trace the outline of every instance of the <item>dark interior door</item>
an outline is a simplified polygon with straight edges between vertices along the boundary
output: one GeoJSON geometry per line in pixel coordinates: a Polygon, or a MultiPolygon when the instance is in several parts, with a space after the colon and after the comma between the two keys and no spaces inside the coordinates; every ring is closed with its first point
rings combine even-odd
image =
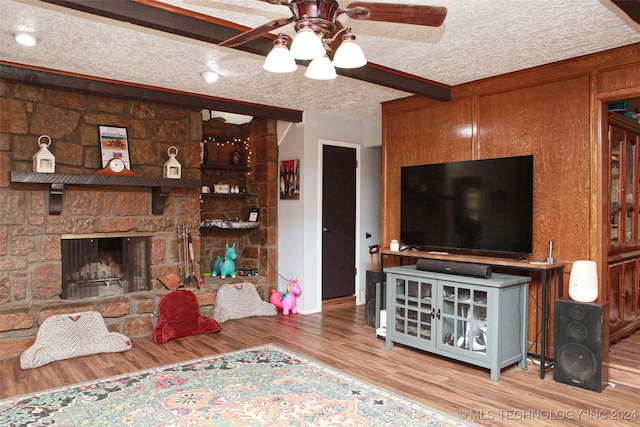
{"type": "Polygon", "coordinates": [[[323,145],[323,180],[322,213],[323,232],[322,237],[322,298],[327,299],[351,295],[355,294],[355,254],[356,218],[356,150],[351,148],[323,145]]]}

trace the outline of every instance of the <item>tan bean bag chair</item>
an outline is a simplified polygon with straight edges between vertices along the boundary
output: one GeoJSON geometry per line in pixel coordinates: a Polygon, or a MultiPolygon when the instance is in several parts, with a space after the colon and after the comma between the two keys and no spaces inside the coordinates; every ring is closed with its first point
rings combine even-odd
{"type": "Polygon", "coordinates": [[[39,328],[34,344],[22,353],[20,363],[22,369],[36,368],[55,361],[106,352],[122,352],[132,349],[132,344],[129,338],[121,333],[109,332],[101,314],[94,311],[55,315],[46,319],[39,328]]]}
{"type": "Polygon", "coordinates": [[[252,283],[225,284],[218,289],[216,297],[216,304],[213,317],[218,323],[223,323],[229,320],[257,316],[276,316],[278,312],[277,308],[273,305],[261,299],[255,287],[252,283]]]}

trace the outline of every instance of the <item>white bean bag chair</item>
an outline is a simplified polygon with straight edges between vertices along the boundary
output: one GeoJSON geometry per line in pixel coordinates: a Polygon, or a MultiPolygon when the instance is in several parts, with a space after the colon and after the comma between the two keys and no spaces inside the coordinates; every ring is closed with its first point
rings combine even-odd
{"type": "Polygon", "coordinates": [[[216,303],[213,317],[217,322],[222,323],[228,320],[257,316],[276,316],[278,312],[277,308],[271,304],[262,300],[259,295],[255,287],[252,283],[225,284],[218,289],[216,297],[216,303]]]}
{"type": "Polygon", "coordinates": [[[104,319],[100,313],[93,311],[55,315],[46,319],[39,328],[34,344],[22,353],[20,363],[22,369],[36,368],[54,361],[107,352],[122,352],[132,349],[132,344],[129,338],[122,334],[108,331],[104,319]]]}

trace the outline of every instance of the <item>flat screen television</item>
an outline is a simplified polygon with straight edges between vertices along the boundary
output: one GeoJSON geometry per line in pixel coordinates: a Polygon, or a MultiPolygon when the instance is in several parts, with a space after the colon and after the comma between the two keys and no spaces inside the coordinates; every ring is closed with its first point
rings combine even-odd
{"type": "Polygon", "coordinates": [[[533,180],[534,160],[532,155],[401,167],[401,240],[404,245],[423,250],[455,250],[490,253],[532,254],[533,234],[533,180]]]}

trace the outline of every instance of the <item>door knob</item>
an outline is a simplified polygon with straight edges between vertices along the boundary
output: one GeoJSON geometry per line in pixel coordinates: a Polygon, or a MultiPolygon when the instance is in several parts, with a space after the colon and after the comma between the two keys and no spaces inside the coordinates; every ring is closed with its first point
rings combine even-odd
{"type": "Polygon", "coordinates": [[[323,227],[322,230],[324,232],[329,232],[329,229],[325,227],[323,227]]]}

